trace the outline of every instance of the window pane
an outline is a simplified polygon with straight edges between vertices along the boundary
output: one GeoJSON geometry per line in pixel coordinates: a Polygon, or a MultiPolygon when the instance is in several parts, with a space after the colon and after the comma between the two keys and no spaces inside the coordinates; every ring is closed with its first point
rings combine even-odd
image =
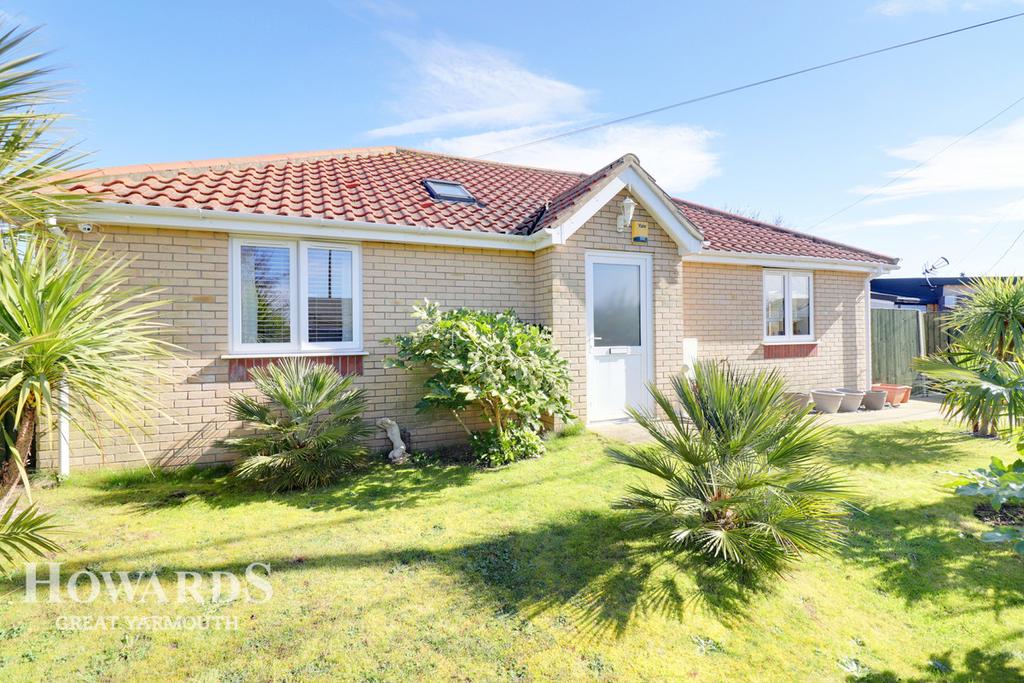
{"type": "Polygon", "coordinates": [[[309,248],[308,253],[308,342],[316,343],[348,342],[353,340],[352,253],[343,249],[309,248]]]}
{"type": "Polygon", "coordinates": [[[641,322],[640,265],[602,264],[598,263],[593,265],[593,315],[595,346],[601,347],[616,346],[641,346],[641,322]]]}
{"type": "Polygon", "coordinates": [[[806,276],[792,275],[790,279],[792,310],[792,334],[796,336],[807,336],[811,334],[810,325],[810,278],[806,276]]]}
{"type": "Polygon", "coordinates": [[[784,291],[785,279],[783,275],[770,274],[765,276],[764,281],[766,336],[785,336],[785,295],[784,291]]]}
{"type": "Polygon", "coordinates": [[[290,248],[284,247],[242,245],[240,249],[241,273],[241,334],[243,343],[291,343],[290,324],[290,248]]]}

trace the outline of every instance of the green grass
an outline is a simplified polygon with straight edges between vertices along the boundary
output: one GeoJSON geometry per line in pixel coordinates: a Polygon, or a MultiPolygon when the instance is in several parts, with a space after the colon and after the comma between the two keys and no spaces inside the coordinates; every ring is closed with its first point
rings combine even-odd
{"type": "Polygon", "coordinates": [[[0,680],[494,680],[651,680],[866,681],[1024,681],[1024,563],[1006,549],[985,545],[976,538],[986,527],[972,517],[972,503],[943,488],[947,471],[982,465],[994,454],[1010,457],[1007,445],[968,438],[936,422],[843,430],[832,458],[849,471],[864,495],[850,522],[849,546],[829,558],[808,560],[775,586],[737,586],[696,561],[660,556],[624,530],[609,504],[636,475],[606,459],[606,442],[589,433],[549,440],[549,456],[496,471],[434,466],[417,469],[379,469],[320,493],[267,496],[237,491],[218,471],[190,470],[153,477],[144,472],[78,474],[60,488],[37,492],[41,504],[69,525],[64,578],[77,569],[158,571],[173,595],[173,570],[239,570],[255,560],[271,564],[274,598],[263,604],[234,603],[223,605],[25,604],[20,572],[0,589],[0,680]],[[239,617],[238,631],[57,631],[54,620],[60,615],[220,614],[239,617]]]}

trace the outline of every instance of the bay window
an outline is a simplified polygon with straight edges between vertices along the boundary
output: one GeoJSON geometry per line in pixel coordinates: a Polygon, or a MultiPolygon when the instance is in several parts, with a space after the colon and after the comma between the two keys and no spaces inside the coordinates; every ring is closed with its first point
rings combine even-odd
{"type": "Polygon", "coordinates": [[[768,342],[814,341],[813,322],[813,281],[811,272],[765,269],[763,279],[764,340],[768,342]]]}
{"type": "Polygon", "coordinates": [[[244,238],[231,241],[231,352],[235,354],[256,354],[357,351],[361,349],[361,280],[359,247],[347,244],[291,240],[244,238]]]}

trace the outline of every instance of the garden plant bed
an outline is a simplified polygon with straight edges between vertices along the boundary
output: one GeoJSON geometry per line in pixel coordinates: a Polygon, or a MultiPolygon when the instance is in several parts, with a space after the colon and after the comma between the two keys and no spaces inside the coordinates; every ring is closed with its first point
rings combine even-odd
{"type": "Polygon", "coordinates": [[[380,466],[320,492],[271,495],[244,491],[222,470],[187,470],[151,476],[144,471],[74,473],[61,487],[34,492],[41,505],[66,525],[63,577],[80,570],[156,572],[173,597],[174,571],[241,571],[255,560],[272,565],[273,598],[261,604],[237,602],[201,605],[115,604],[105,597],[90,605],[25,603],[21,564],[10,579],[0,579],[0,680],[190,681],[423,680],[523,681],[748,680],[754,671],[760,681],[934,680],[979,681],[1024,681],[1024,573],[1020,559],[1008,548],[984,544],[977,538],[991,526],[971,515],[976,501],[954,495],[940,469],[962,471],[1011,454],[999,441],[970,439],[934,421],[841,429],[827,458],[847,473],[861,495],[849,521],[848,544],[832,557],[807,559],[780,580],[746,585],[687,557],[666,557],[621,524],[625,516],[609,507],[639,475],[607,458],[608,441],[589,433],[550,441],[547,455],[492,472],[460,465],[380,466]],[[238,617],[238,630],[203,631],[61,630],[54,624],[61,615],[221,615],[238,617]]]}
{"type": "Polygon", "coordinates": [[[989,524],[1000,526],[1020,526],[1024,525],[1024,505],[1012,504],[1003,504],[998,512],[989,503],[985,502],[977,505],[974,510],[974,514],[980,520],[989,524]]]}

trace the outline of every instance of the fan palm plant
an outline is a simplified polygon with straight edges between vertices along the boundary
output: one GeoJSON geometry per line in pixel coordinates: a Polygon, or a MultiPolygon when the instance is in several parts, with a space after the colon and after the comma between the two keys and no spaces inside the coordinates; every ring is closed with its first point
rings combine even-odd
{"type": "Polygon", "coordinates": [[[673,381],[675,402],[652,385],[650,390],[665,420],[646,410],[631,410],[632,417],[652,436],[657,445],[629,450],[613,450],[612,459],[652,476],[653,482],[636,484],[614,507],[634,512],[627,524],[648,530],[673,547],[692,550],[752,570],[780,571],[803,553],[822,554],[842,541],[844,501],[851,491],[843,477],[819,460],[827,445],[827,432],[807,410],[795,410],[785,394],[785,382],[777,372],[742,373],[723,363],[705,361],[695,364],[693,382],[681,375],[673,381]]]}
{"type": "Polygon", "coordinates": [[[311,363],[304,359],[292,358],[251,371],[251,378],[262,397],[238,393],[230,399],[229,409],[234,419],[247,423],[258,431],[254,435],[224,439],[221,444],[240,452],[243,457],[236,466],[235,475],[271,491],[315,488],[329,485],[362,464],[367,452],[362,440],[370,434],[370,427],[360,417],[366,405],[362,390],[352,389],[352,376],[343,376],[331,366],[311,363]]]}
{"type": "Polygon", "coordinates": [[[937,387],[944,394],[943,411],[949,418],[975,426],[975,432],[982,436],[994,435],[1004,420],[1007,406],[1002,394],[985,390],[986,381],[998,378],[1000,371],[998,364],[1010,361],[1024,352],[1024,278],[1000,278],[988,277],[971,280],[969,292],[961,304],[947,315],[944,325],[956,335],[957,340],[947,352],[915,361],[915,369],[936,381],[937,387]],[[958,369],[974,373],[980,382],[965,382],[958,369]],[[957,377],[951,380],[943,377],[957,377]]]}
{"type": "Polygon", "coordinates": [[[113,428],[132,437],[132,429],[145,428],[151,417],[142,409],[153,404],[157,384],[170,376],[160,361],[173,357],[175,347],[157,337],[162,326],[155,318],[160,301],[153,296],[157,291],[128,287],[128,259],[102,250],[100,243],[88,249],[37,231],[0,238],[0,415],[11,415],[15,438],[5,429],[9,457],[3,480],[5,491],[21,476],[28,490],[24,464],[39,425],[49,424],[61,414],[84,435],[96,443],[113,428]],[[66,401],[59,400],[59,390],[65,392],[66,401]]]}

